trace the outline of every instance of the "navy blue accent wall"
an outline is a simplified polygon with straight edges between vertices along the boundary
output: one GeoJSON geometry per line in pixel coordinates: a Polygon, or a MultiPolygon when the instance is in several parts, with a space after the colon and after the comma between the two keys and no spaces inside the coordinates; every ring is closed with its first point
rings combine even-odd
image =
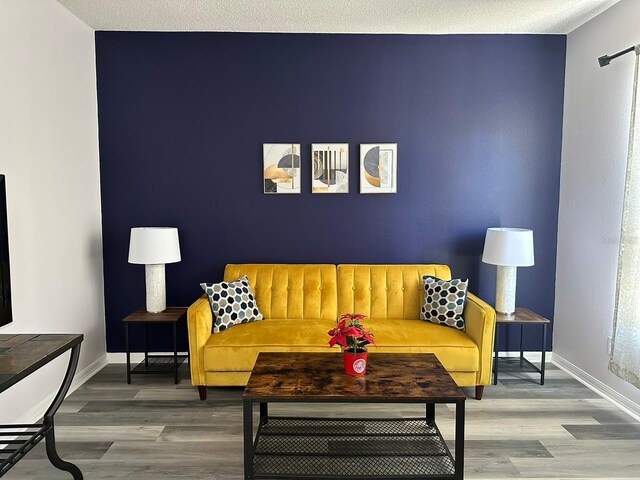
{"type": "MultiPolygon", "coordinates": [[[[144,266],[127,264],[129,229],[133,226],[179,226],[183,262],[167,266],[168,305],[187,306],[202,294],[198,282],[220,280],[226,262],[449,263],[455,276],[469,276],[472,290],[490,302],[494,301],[495,266],[480,264],[485,229],[490,226],[532,227],[535,235],[536,266],[519,269],[518,304],[553,317],[565,54],[565,35],[454,35],[450,36],[96,32],[96,40],[107,340],[110,352],[124,351],[123,317],[144,303],[144,266]],[[346,195],[311,195],[310,147],[313,142],[348,142],[350,146],[350,193],[346,195]],[[302,195],[263,195],[262,190],[262,143],[302,143],[302,195]],[[358,173],[359,143],[398,142],[398,193],[394,195],[360,195],[358,173]]],[[[156,330],[150,349],[169,349],[169,331],[156,330]]],[[[525,349],[539,348],[540,332],[533,331],[525,335],[525,349]]],[[[503,336],[501,347],[517,348],[515,331],[510,339],[503,336]]],[[[142,347],[139,331],[132,337],[137,351],[142,347]]],[[[186,332],[181,332],[181,348],[186,348],[186,332]]]]}

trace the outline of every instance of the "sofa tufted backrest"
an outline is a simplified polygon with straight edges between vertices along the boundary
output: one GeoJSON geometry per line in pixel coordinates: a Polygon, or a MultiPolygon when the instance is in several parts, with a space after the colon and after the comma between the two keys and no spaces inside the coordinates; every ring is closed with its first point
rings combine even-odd
{"type": "Polygon", "coordinates": [[[225,269],[224,281],[233,281],[245,275],[248,277],[258,305],[266,319],[326,319],[335,320],[337,315],[337,294],[336,271],[335,265],[315,264],[228,264],[225,269]]]}
{"type": "Polygon", "coordinates": [[[338,315],[355,312],[366,315],[370,318],[393,319],[419,319],[420,310],[424,296],[423,292],[422,279],[423,275],[430,275],[446,280],[451,279],[451,273],[448,265],[338,265],[337,269],[338,285],[338,315]]]}

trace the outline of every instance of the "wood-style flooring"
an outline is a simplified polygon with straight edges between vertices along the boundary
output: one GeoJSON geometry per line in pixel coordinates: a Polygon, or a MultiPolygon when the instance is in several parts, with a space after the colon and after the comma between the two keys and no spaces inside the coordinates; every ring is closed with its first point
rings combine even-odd
{"type": "MultiPolygon", "coordinates": [[[[242,413],[239,388],[209,388],[207,401],[201,402],[189,381],[186,367],[182,372],[182,382],[176,386],[172,378],[161,376],[134,376],[132,386],[125,383],[125,365],[109,365],[66,399],[56,418],[58,445],[61,456],[77,464],[87,480],[118,479],[148,480],[181,479],[212,479],[237,480],[242,478],[242,413]]],[[[502,368],[499,386],[486,387],[483,401],[467,400],[465,478],[502,479],[518,478],[541,479],[640,479],[640,424],[555,367],[549,364],[545,386],[534,383],[539,376],[519,371],[514,365],[502,368]]],[[[270,414],[329,416],[418,416],[424,414],[424,407],[405,405],[282,404],[272,406],[270,414]]],[[[41,443],[4,477],[8,480],[67,480],[71,477],[49,465],[41,443]]],[[[453,407],[437,406],[436,420],[447,439],[452,439],[454,424],[453,407]]]]}

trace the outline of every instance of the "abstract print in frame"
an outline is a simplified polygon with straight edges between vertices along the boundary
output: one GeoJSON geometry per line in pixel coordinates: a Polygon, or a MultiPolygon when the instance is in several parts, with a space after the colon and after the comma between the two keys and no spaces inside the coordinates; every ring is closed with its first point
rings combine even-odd
{"type": "Polygon", "coordinates": [[[312,144],[312,193],[348,193],[349,189],[349,155],[348,144],[344,143],[338,144],[312,144]]]}
{"type": "Polygon", "coordinates": [[[297,194],[301,193],[300,171],[300,144],[263,144],[263,160],[264,194],[297,194]]]}
{"type": "Polygon", "coordinates": [[[397,193],[397,144],[360,144],[360,194],[379,193],[397,193]]]}

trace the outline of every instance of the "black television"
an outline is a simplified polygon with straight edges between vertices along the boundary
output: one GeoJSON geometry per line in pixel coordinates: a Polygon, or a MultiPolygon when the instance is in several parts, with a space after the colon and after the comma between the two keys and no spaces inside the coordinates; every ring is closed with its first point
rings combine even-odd
{"type": "Polygon", "coordinates": [[[5,176],[0,173],[0,327],[12,322],[11,286],[10,277],[9,247],[8,240],[8,233],[7,210],[6,193],[5,176]]]}

